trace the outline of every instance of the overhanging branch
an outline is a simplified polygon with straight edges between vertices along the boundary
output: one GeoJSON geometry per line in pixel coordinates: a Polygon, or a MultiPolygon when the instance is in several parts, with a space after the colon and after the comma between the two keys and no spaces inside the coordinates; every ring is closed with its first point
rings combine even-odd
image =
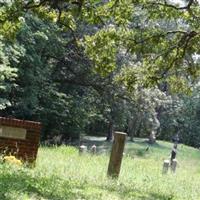
{"type": "Polygon", "coordinates": [[[162,6],[175,9],[178,10],[190,10],[190,9],[193,3],[194,5],[195,1],[193,0],[189,0],[188,4],[186,6],[178,7],[174,5],[170,4],[165,0],[164,3],[156,2],[151,3],[147,3],[147,4],[156,5],[162,6]]]}

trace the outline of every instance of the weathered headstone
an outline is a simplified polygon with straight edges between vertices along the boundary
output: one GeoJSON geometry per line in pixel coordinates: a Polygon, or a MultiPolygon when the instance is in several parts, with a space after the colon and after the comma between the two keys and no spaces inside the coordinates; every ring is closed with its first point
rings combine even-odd
{"type": "Polygon", "coordinates": [[[114,135],[114,139],[112,147],[108,169],[108,173],[107,171],[108,176],[112,177],[114,178],[119,176],[123,154],[125,143],[126,137],[126,133],[120,132],[115,132],[114,135]]]}
{"type": "Polygon", "coordinates": [[[19,159],[29,162],[34,162],[36,159],[39,143],[40,134],[41,130],[41,123],[37,122],[21,120],[10,118],[8,118],[0,117],[0,152],[9,155],[14,155],[19,159]]]}
{"type": "Polygon", "coordinates": [[[79,153],[80,155],[87,152],[87,146],[83,145],[82,144],[79,148],[79,153]]]}
{"type": "Polygon", "coordinates": [[[96,154],[96,145],[93,145],[91,148],[91,152],[92,154],[96,154]]]}
{"type": "Polygon", "coordinates": [[[170,161],[168,160],[164,160],[163,165],[163,169],[162,173],[165,174],[167,173],[170,165],[170,161]]]}
{"type": "Polygon", "coordinates": [[[173,159],[171,163],[171,171],[175,173],[176,172],[177,160],[175,159],[173,159]]]}

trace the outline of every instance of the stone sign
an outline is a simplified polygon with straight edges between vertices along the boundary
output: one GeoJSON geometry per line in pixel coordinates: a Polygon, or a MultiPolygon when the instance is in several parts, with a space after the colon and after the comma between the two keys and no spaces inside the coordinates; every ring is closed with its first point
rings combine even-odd
{"type": "Polygon", "coordinates": [[[41,129],[41,123],[37,122],[28,121],[9,118],[6,118],[0,117],[0,151],[1,153],[9,155],[9,154],[14,155],[18,158],[25,161],[30,162],[34,162],[36,158],[39,144],[39,141],[41,129]]]}

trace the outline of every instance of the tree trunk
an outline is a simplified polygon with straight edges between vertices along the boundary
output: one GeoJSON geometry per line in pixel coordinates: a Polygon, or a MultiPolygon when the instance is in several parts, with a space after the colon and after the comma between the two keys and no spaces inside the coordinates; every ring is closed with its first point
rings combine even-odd
{"type": "Polygon", "coordinates": [[[130,137],[130,141],[134,141],[134,120],[133,119],[129,119],[128,124],[128,134],[130,137]]]}
{"type": "Polygon", "coordinates": [[[109,126],[109,128],[107,136],[106,141],[112,141],[113,140],[114,126],[113,121],[110,121],[109,126]]]}
{"type": "Polygon", "coordinates": [[[156,134],[153,130],[150,134],[149,138],[149,142],[150,144],[154,144],[156,141],[156,134]]]}
{"type": "MultiPolygon", "coordinates": [[[[162,111],[162,109],[163,111],[162,106],[158,106],[160,107],[156,108],[157,118],[159,122],[160,122],[162,111]]],[[[157,130],[157,135],[156,133],[157,137],[160,135],[160,130],[161,132],[160,127],[160,125],[157,130]]]]}
{"type": "Polygon", "coordinates": [[[137,117],[133,117],[135,118],[130,120],[129,121],[128,127],[129,126],[128,130],[129,130],[128,134],[130,137],[130,141],[133,141],[134,143],[134,136],[137,136],[137,134],[139,131],[141,124],[141,117],[139,116],[135,116],[137,117]]]}

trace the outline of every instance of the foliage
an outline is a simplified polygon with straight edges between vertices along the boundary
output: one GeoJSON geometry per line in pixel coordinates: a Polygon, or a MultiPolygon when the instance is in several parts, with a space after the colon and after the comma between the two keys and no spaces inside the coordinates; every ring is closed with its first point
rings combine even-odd
{"type": "Polygon", "coordinates": [[[171,105],[168,110],[163,110],[161,118],[161,124],[162,128],[160,138],[171,140],[174,134],[179,134],[180,139],[183,143],[192,145],[199,148],[200,144],[199,141],[200,137],[199,132],[199,116],[198,118],[199,112],[199,83],[197,82],[195,87],[193,87],[193,92],[192,94],[188,96],[184,95],[181,95],[174,97],[171,105]]]}
{"type": "Polygon", "coordinates": [[[200,11],[198,2],[191,0],[176,4],[171,1],[119,0],[101,1],[94,0],[62,1],[52,1],[48,0],[30,1],[17,0],[0,2],[0,55],[1,65],[0,88],[1,92],[0,103],[1,115],[17,117],[17,118],[42,121],[44,126],[43,133],[44,138],[50,135],[64,134],[68,138],[84,133],[111,133],[115,130],[128,131],[130,135],[147,136],[152,130],[156,130],[159,137],[169,139],[177,130],[173,125],[180,117],[182,133],[182,141],[197,146],[200,140],[198,132],[198,115],[193,111],[199,107],[196,94],[192,93],[199,76],[199,23],[200,11]],[[191,94],[188,98],[180,93],[191,94]],[[196,128],[190,128],[191,123],[196,128]],[[195,105],[191,110],[190,104],[195,105]]]}
{"type": "MultiPolygon", "coordinates": [[[[24,24],[16,36],[17,44],[24,50],[24,54],[19,63],[12,63],[18,70],[18,76],[16,80],[17,87],[12,89],[12,94],[10,97],[12,107],[4,111],[7,115],[11,114],[18,118],[33,120],[38,120],[42,122],[44,127],[44,133],[51,135],[59,134],[63,133],[69,136],[76,137],[88,122],[86,112],[90,113],[91,110],[88,106],[88,99],[86,95],[90,95],[91,92],[80,88],[71,88],[64,83],[61,76],[73,76],[73,74],[70,70],[62,71],[62,65],[61,64],[62,60],[66,59],[68,49],[63,48],[67,43],[61,35],[59,27],[50,23],[45,23],[38,18],[30,15],[25,18],[24,24]]],[[[14,57],[10,56],[11,63],[14,57]]]]}
{"type": "MultiPolygon", "coordinates": [[[[199,27],[195,20],[191,20],[191,14],[198,18],[199,14],[198,7],[193,1],[183,8],[179,8],[172,4],[163,4],[162,1],[149,1],[151,2],[141,1],[124,2],[116,1],[109,1],[102,4],[94,4],[97,11],[102,9],[110,11],[107,17],[99,15],[104,23],[104,27],[93,35],[87,36],[85,40],[86,53],[93,60],[95,68],[100,69],[106,74],[117,67],[116,60],[117,53],[123,50],[128,52],[136,56],[140,53],[140,63],[137,58],[134,63],[137,64],[139,69],[143,71],[144,80],[142,84],[151,86],[165,81],[169,83],[172,91],[178,91],[186,89],[188,80],[184,78],[185,74],[192,75],[194,78],[198,73],[198,64],[191,60],[190,65],[186,63],[189,57],[191,58],[193,54],[198,54],[198,50],[195,46],[197,43],[199,35],[198,32],[199,27]],[[127,14],[129,15],[123,15],[123,3],[129,4],[127,10],[132,10],[134,11],[127,14]],[[141,17],[141,19],[134,23],[134,18],[141,17]],[[119,23],[119,21],[124,21],[125,19],[126,23],[119,23]],[[108,45],[104,46],[104,41],[108,45]],[[190,69],[194,67],[195,71],[190,69]],[[112,25],[112,29],[108,27],[112,25]],[[166,23],[169,25],[162,25],[166,23]]],[[[129,82],[134,83],[135,76],[133,76],[133,81],[129,82]]],[[[125,76],[124,80],[127,82],[125,76]]]]}
{"type": "MultiPolygon", "coordinates": [[[[6,44],[3,43],[2,38],[0,40],[0,90],[1,94],[0,99],[0,110],[4,109],[5,108],[11,104],[10,100],[8,98],[8,91],[10,91],[13,84],[15,77],[16,79],[17,73],[16,75],[17,69],[13,67],[11,67],[11,63],[9,61],[9,55],[10,51],[8,52],[6,52],[6,44]]],[[[15,52],[13,52],[13,59],[15,56],[15,52]]],[[[14,48],[12,47],[8,50],[13,50],[14,48]]],[[[17,63],[17,59],[16,57],[16,61],[17,63]]]]}
{"type": "Polygon", "coordinates": [[[172,101],[171,96],[166,95],[165,93],[161,91],[157,88],[151,89],[145,89],[139,88],[139,89],[135,91],[134,96],[135,94],[134,101],[134,105],[131,106],[132,111],[132,115],[129,119],[131,124],[132,134],[135,135],[145,137],[149,135],[153,130],[157,136],[158,134],[159,136],[159,130],[163,128],[160,124],[160,109],[168,110],[172,103],[172,101]]]}
{"type": "Polygon", "coordinates": [[[11,164],[12,165],[21,166],[22,164],[21,160],[18,159],[14,156],[4,156],[3,159],[4,162],[7,163],[11,164]]]}

